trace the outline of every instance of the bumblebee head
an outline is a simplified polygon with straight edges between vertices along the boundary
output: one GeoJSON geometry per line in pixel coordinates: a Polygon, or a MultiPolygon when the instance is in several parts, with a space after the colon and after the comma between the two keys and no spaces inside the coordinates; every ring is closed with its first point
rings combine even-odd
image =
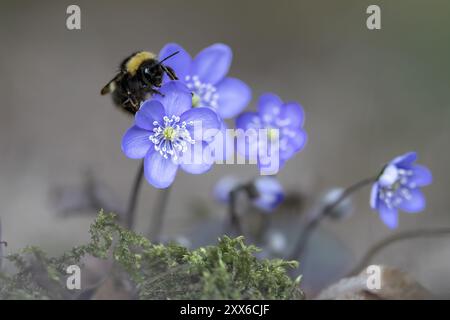
{"type": "Polygon", "coordinates": [[[151,62],[149,63],[144,65],[140,68],[142,81],[143,80],[147,85],[152,86],[160,86],[162,82],[163,78],[164,71],[160,63],[156,62],[157,63],[151,62]]]}
{"type": "Polygon", "coordinates": [[[162,82],[164,73],[166,73],[171,80],[177,79],[175,75],[171,69],[163,65],[163,62],[170,58],[179,53],[179,50],[162,59],[160,62],[155,59],[148,60],[143,64],[141,66],[141,74],[142,78],[147,85],[153,85],[160,86],[162,82]]]}

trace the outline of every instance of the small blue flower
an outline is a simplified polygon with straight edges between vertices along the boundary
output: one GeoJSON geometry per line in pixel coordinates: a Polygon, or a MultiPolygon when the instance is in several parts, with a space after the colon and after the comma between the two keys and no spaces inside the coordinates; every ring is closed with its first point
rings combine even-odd
{"type": "Polygon", "coordinates": [[[269,212],[273,210],[283,201],[285,196],[283,188],[279,181],[275,177],[267,176],[262,176],[255,179],[254,184],[259,195],[253,202],[255,206],[265,211],[269,212]]]}
{"type": "Polygon", "coordinates": [[[144,102],[135,116],[135,123],[125,134],[122,141],[122,149],[126,156],[133,159],[144,158],[144,173],[148,182],[156,188],[166,188],[171,185],[175,178],[179,165],[184,171],[194,174],[200,174],[209,170],[212,164],[204,155],[212,134],[220,129],[220,122],[215,112],[207,108],[192,108],[192,95],[188,88],[182,83],[178,81],[170,81],[161,87],[161,95],[156,95],[151,99],[144,102]]]}
{"type": "MultiPolygon", "coordinates": [[[[269,176],[262,176],[256,178],[253,183],[256,189],[258,196],[252,200],[253,205],[266,212],[271,212],[283,201],[285,196],[283,188],[279,181],[275,177],[269,176]]],[[[241,180],[232,176],[227,176],[218,181],[214,189],[214,198],[219,202],[226,204],[228,204],[230,200],[230,192],[234,189],[243,184],[241,180]]]]}
{"type": "Polygon", "coordinates": [[[270,93],[265,93],[258,99],[258,112],[245,112],[236,119],[236,127],[245,131],[253,131],[257,135],[257,139],[238,139],[238,150],[248,158],[256,158],[261,169],[263,163],[267,163],[269,157],[273,156],[266,153],[274,147],[279,154],[279,167],[282,167],[287,160],[303,149],[307,141],[307,134],[303,128],[304,122],[304,112],[302,106],[296,102],[290,102],[284,103],[277,95],[270,93]],[[268,137],[261,137],[257,131],[264,128],[268,137]],[[257,141],[251,144],[250,140],[257,141]]]}
{"type": "Polygon", "coordinates": [[[238,79],[227,76],[232,60],[232,51],[226,44],[215,44],[203,49],[193,60],[186,50],[176,43],[171,43],[164,46],[160,52],[158,57],[163,58],[179,50],[179,53],[164,63],[174,69],[180,81],[184,82],[193,93],[193,107],[209,107],[216,111],[221,119],[226,119],[231,118],[242,112],[251,100],[251,90],[245,83],[238,79]]]}
{"type": "Polygon", "coordinates": [[[429,185],[432,181],[432,175],[429,169],[420,165],[414,164],[418,156],[414,151],[395,158],[388,163],[372,187],[370,203],[372,209],[378,211],[381,219],[389,228],[394,229],[398,226],[398,209],[408,213],[416,213],[424,210],[426,203],[425,198],[419,187],[429,185]]]}

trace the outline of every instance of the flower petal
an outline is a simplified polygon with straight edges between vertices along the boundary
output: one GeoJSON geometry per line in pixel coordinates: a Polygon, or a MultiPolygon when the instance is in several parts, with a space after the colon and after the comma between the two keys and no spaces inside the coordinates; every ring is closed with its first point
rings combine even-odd
{"type": "Polygon", "coordinates": [[[215,159],[217,163],[224,163],[228,159],[234,154],[234,135],[228,131],[228,127],[225,121],[221,120],[221,126],[219,132],[214,137],[209,145],[212,153],[213,158],[215,159]]]}
{"type": "Polygon", "coordinates": [[[397,157],[393,159],[390,163],[395,165],[398,167],[403,167],[401,168],[408,167],[413,164],[412,163],[416,161],[417,157],[417,153],[415,152],[409,152],[397,157]]]}
{"type": "Polygon", "coordinates": [[[378,197],[379,187],[378,183],[374,183],[372,186],[371,190],[370,199],[370,207],[374,210],[376,210],[378,202],[378,197]]]}
{"type": "Polygon", "coordinates": [[[164,118],[165,112],[163,105],[159,101],[151,100],[146,100],[141,106],[139,110],[135,116],[135,124],[139,127],[148,130],[152,131],[154,127],[153,122],[156,121],[160,122],[164,118]]]}
{"type": "Polygon", "coordinates": [[[262,194],[259,198],[253,201],[253,204],[260,209],[266,212],[270,212],[274,210],[284,199],[284,194],[282,193],[265,193],[267,194],[262,194]]]}
{"type": "MultiPolygon", "coordinates": [[[[159,60],[163,59],[178,51],[179,53],[165,61],[164,65],[171,67],[175,72],[178,78],[182,81],[184,81],[186,76],[190,70],[192,59],[188,52],[184,48],[179,45],[175,43],[169,43],[164,46],[161,50],[159,54],[159,60]]],[[[169,78],[165,74],[165,81],[169,81],[169,78]]]]}
{"type": "Polygon", "coordinates": [[[145,157],[150,148],[153,144],[149,139],[151,132],[147,130],[142,129],[136,126],[133,126],[127,130],[122,139],[122,150],[127,157],[134,159],[139,159],[145,157]]]}
{"type": "Polygon", "coordinates": [[[422,192],[418,189],[411,189],[413,190],[409,190],[411,195],[411,199],[404,199],[399,206],[399,209],[408,213],[416,213],[422,211],[426,206],[426,201],[425,197],[422,192]]]}
{"type": "Polygon", "coordinates": [[[217,92],[219,96],[218,101],[218,105],[217,112],[219,116],[225,119],[234,117],[243,111],[250,101],[251,99],[251,90],[247,84],[238,79],[234,78],[226,78],[218,83],[217,88],[217,92]]]}
{"type": "Polygon", "coordinates": [[[305,146],[307,142],[307,133],[302,129],[297,128],[299,129],[290,129],[290,135],[287,139],[287,144],[282,147],[280,144],[280,157],[285,160],[291,157],[296,153],[302,150],[305,146]]]}
{"type": "Polygon", "coordinates": [[[399,176],[399,170],[396,165],[392,164],[388,164],[383,170],[381,174],[378,178],[378,183],[383,187],[391,187],[398,180],[399,176]]]}
{"type": "Polygon", "coordinates": [[[258,131],[261,125],[260,123],[260,119],[256,113],[251,112],[247,112],[239,116],[236,120],[236,126],[237,130],[235,131],[237,148],[238,152],[245,157],[246,161],[251,161],[255,163],[257,159],[259,146],[260,144],[258,136],[258,131]]]}
{"type": "Polygon", "coordinates": [[[173,182],[177,173],[178,165],[172,162],[171,158],[166,159],[153,149],[151,149],[147,154],[144,160],[144,174],[147,181],[153,186],[157,188],[166,188],[170,186],[173,182]]]}
{"type": "Polygon", "coordinates": [[[281,99],[277,95],[270,93],[266,93],[261,95],[258,101],[257,107],[260,114],[262,118],[265,122],[272,123],[276,118],[280,116],[281,110],[283,103],[281,99]]]}
{"type": "Polygon", "coordinates": [[[303,126],[305,118],[304,111],[301,105],[295,102],[285,103],[281,108],[281,112],[278,121],[278,126],[288,126],[297,128],[303,126]]]}
{"type": "Polygon", "coordinates": [[[163,94],[161,95],[157,94],[153,96],[153,99],[160,102],[164,106],[165,114],[169,117],[174,116],[180,116],[184,112],[188,110],[192,107],[192,97],[191,93],[188,89],[185,84],[180,81],[170,81],[163,85],[159,91],[163,94]]]}
{"type": "Polygon", "coordinates": [[[201,174],[209,171],[212,166],[214,159],[210,156],[211,152],[206,142],[202,141],[201,143],[197,143],[189,145],[187,149],[183,154],[180,160],[180,164],[182,169],[187,172],[193,174],[201,174]]]}
{"type": "Polygon", "coordinates": [[[257,151],[258,167],[261,175],[273,175],[277,174],[284,164],[287,159],[288,158],[284,158],[280,149],[280,143],[277,141],[270,140],[266,138],[264,133],[260,132],[258,136],[258,149],[257,151]]]}
{"type": "Polygon", "coordinates": [[[214,111],[208,108],[202,107],[198,108],[192,108],[183,113],[180,117],[181,121],[186,121],[188,124],[193,123],[186,128],[191,132],[191,137],[195,140],[208,140],[215,136],[218,132],[220,128],[221,124],[219,119],[214,111]]]}
{"type": "Polygon", "coordinates": [[[241,114],[236,120],[236,128],[240,129],[245,130],[252,128],[253,129],[257,129],[262,128],[262,125],[261,120],[258,114],[254,112],[248,112],[241,114]]]}
{"type": "Polygon", "coordinates": [[[416,186],[425,186],[431,184],[432,180],[432,174],[430,170],[424,166],[420,165],[413,165],[411,169],[413,172],[410,182],[416,184],[416,186]]]}
{"type": "Polygon", "coordinates": [[[258,198],[253,201],[254,205],[263,210],[264,211],[270,212],[282,202],[284,198],[284,191],[282,186],[278,180],[273,177],[267,176],[265,177],[258,177],[254,183],[257,190],[259,194],[258,198]]]}
{"type": "Polygon", "coordinates": [[[218,43],[220,44],[215,44],[202,50],[194,59],[191,68],[190,74],[193,76],[197,75],[201,82],[210,84],[215,85],[226,76],[229,70],[231,64],[232,58],[232,52],[230,48],[226,45],[218,43]]]}
{"type": "Polygon", "coordinates": [[[398,227],[398,213],[397,209],[393,208],[388,208],[383,202],[379,202],[378,210],[380,218],[386,226],[390,228],[390,229],[394,229],[398,227]]]}
{"type": "Polygon", "coordinates": [[[279,181],[274,177],[270,176],[265,176],[267,177],[257,177],[254,182],[255,186],[259,193],[263,194],[264,193],[283,193],[283,187],[279,181]]]}

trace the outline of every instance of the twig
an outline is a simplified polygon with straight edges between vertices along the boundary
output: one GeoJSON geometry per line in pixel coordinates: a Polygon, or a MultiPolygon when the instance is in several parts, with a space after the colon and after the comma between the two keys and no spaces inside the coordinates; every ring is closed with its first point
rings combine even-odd
{"type": "Polygon", "coordinates": [[[382,250],[388,246],[396,242],[409,239],[423,237],[434,237],[450,235],[450,228],[437,228],[435,229],[421,229],[402,232],[391,236],[384,239],[380,241],[371,247],[363,257],[360,261],[357,266],[353,268],[351,272],[348,273],[348,276],[352,276],[358,274],[364,267],[368,265],[372,258],[382,250]]]}
{"type": "Polygon", "coordinates": [[[330,204],[325,206],[317,213],[314,212],[313,217],[308,221],[301,234],[288,260],[297,260],[301,256],[302,256],[306,248],[312,233],[317,227],[322,220],[326,217],[343,201],[352,194],[363,187],[368,185],[372,183],[376,180],[376,177],[372,177],[360,181],[352,185],[343,191],[339,198],[330,204]]]}

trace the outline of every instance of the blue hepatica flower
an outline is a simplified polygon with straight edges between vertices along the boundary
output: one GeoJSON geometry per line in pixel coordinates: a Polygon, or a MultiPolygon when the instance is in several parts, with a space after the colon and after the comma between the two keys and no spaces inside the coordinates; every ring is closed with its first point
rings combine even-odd
{"type": "MultiPolygon", "coordinates": [[[[265,212],[271,212],[283,201],[285,196],[283,188],[279,181],[274,177],[266,176],[256,177],[253,183],[258,193],[258,197],[252,200],[253,205],[265,212]]],[[[217,201],[226,204],[230,202],[230,192],[237,187],[242,184],[241,180],[233,176],[227,176],[218,181],[214,189],[214,196],[217,201]]]]}
{"type": "Polygon", "coordinates": [[[378,211],[381,219],[389,228],[393,229],[398,226],[398,209],[408,213],[414,213],[422,211],[425,207],[426,201],[424,196],[419,187],[429,185],[432,181],[432,175],[429,169],[423,166],[414,164],[417,158],[416,152],[410,152],[396,158],[389,162],[372,187],[370,203],[372,209],[378,211]]]}
{"type": "Polygon", "coordinates": [[[220,127],[220,122],[215,112],[207,108],[192,108],[192,95],[188,88],[182,83],[178,81],[172,81],[163,85],[160,90],[163,95],[156,95],[151,99],[144,102],[135,116],[135,123],[125,134],[122,141],[122,149],[126,156],[133,159],[144,158],[144,173],[148,182],[156,188],[166,188],[171,185],[175,178],[179,165],[184,171],[195,174],[200,174],[209,170],[213,162],[203,156],[208,148],[208,143],[214,131],[216,134],[220,127]]]}
{"type": "Polygon", "coordinates": [[[215,44],[203,49],[193,60],[188,52],[179,45],[174,43],[171,43],[164,46],[159,55],[160,58],[164,58],[177,51],[180,52],[164,63],[173,68],[180,81],[184,82],[193,93],[193,107],[207,107],[216,111],[220,118],[225,119],[231,118],[241,113],[251,100],[251,90],[245,83],[238,79],[227,76],[232,60],[232,51],[227,45],[221,44],[215,44]]]}
{"type": "Polygon", "coordinates": [[[302,106],[296,102],[288,102],[284,103],[279,97],[271,93],[265,93],[258,99],[258,112],[250,112],[244,113],[236,119],[236,127],[244,131],[247,137],[255,135],[254,139],[239,139],[239,132],[238,135],[238,150],[248,158],[256,158],[260,169],[264,169],[265,164],[273,160],[267,159],[277,154],[280,168],[290,158],[303,149],[307,140],[307,134],[303,128],[304,120],[304,112],[302,106]],[[267,135],[262,137],[261,132],[267,135]],[[267,154],[269,150],[272,154],[267,154]],[[257,132],[261,129],[265,130],[257,132]]]}

